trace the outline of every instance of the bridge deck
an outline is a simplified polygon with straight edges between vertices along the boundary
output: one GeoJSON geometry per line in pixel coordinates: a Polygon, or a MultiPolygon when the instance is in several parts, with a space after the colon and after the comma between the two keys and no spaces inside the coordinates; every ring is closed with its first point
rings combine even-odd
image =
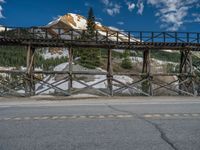
{"type": "Polygon", "coordinates": [[[143,50],[150,49],[167,49],[182,50],[186,49],[194,51],[200,51],[200,33],[188,32],[148,32],[130,31],[124,32],[126,31],[101,31],[97,30],[92,37],[87,35],[87,31],[81,30],[66,29],[56,28],[46,28],[42,27],[32,28],[12,28],[4,27],[0,33],[0,45],[26,45],[30,44],[36,47],[66,47],[70,46],[77,47],[91,47],[100,48],[123,49],[143,50]]]}

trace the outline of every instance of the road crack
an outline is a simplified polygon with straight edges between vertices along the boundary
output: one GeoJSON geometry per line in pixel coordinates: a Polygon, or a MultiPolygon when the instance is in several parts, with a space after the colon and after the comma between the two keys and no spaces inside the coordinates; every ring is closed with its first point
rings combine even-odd
{"type": "Polygon", "coordinates": [[[127,113],[128,115],[132,115],[137,117],[139,119],[149,124],[155,128],[157,132],[158,131],[159,132],[161,139],[165,142],[174,150],[178,150],[178,149],[173,143],[167,136],[166,134],[159,125],[149,120],[145,119],[145,118],[140,116],[140,115],[133,113],[130,111],[122,110],[110,105],[108,105],[106,104],[108,108],[113,109],[111,110],[117,111],[121,113],[127,113]]]}

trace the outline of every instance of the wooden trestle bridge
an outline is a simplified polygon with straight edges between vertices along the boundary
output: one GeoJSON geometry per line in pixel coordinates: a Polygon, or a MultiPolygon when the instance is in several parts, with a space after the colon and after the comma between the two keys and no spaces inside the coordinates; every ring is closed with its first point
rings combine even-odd
{"type": "Polygon", "coordinates": [[[32,96],[41,94],[49,89],[53,89],[65,95],[70,95],[82,92],[86,90],[91,89],[103,95],[110,96],[117,95],[126,90],[133,91],[133,95],[140,95],[153,96],[159,89],[165,89],[173,92],[179,95],[184,95],[195,96],[199,94],[195,81],[197,77],[194,71],[195,69],[192,63],[192,51],[200,51],[200,33],[178,32],[142,32],[134,31],[130,32],[109,30],[107,31],[103,31],[97,30],[93,36],[86,39],[79,38],[88,32],[87,31],[70,29],[41,27],[21,28],[1,27],[0,36],[0,46],[23,46],[27,47],[27,67],[26,71],[14,70],[0,70],[0,74],[16,75],[20,77],[11,82],[0,77],[0,96],[10,95],[21,96],[32,96]],[[73,47],[98,48],[102,48],[107,49],[107,72],[97,72],[73,71],[73,47]],[[45,47],[53,47],[68,48],[69,64],[69,71],[35,71],[35,64],[34,56],[36,49],[45,47]],[[114,73],[112,67],[112,49],[129,49],[135,51],[139,51],[143,52],[143,64],[141,73],[124,73],[122,72],[114,73]],[[167,49],[180,51],[181,56],[180,59],[180,67],[178,73],[153,73],[151,67],[151,56],[150,54],[151,50],[165,50],[167,49]],[[74,77],[77,75],[86,75],[90,76],[95,75],[99,75],[106,76],[106,79],[93,84],[87,84],[74,77]],[[62,74],[66,77],[52,83],[47,82],[42,79],[37,77],[38,74],[47,75],[53,75],[62,74]],[[135,80],[131,83],[126,84],[113,77],[116,75],[125,75],[130,76],[135,80]],[[177,76],[174,81],[167,82],[155,80],[157,76],[177,76]],[[46,86],[49,88],[38,91],[35,86],[36,82],[46,86]],[[107,82],[107,88],[105,89],[95,88],[93,87],[103,82],[107,82]],[[84,88],[74,89],[73,84],[73,80],[84,86],[84,88]],[[64,82],[68,82],[67,90],[59,88],[59,85],[64,82]]]}

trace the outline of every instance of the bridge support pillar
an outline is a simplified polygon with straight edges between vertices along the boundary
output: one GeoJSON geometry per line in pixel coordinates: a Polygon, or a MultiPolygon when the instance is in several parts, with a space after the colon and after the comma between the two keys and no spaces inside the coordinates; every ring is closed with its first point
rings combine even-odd
{"type": "Polygon", "coordinates": [[[179,94],[189,95],[193,95],[194,96],[196,92],[195,91],[194,76],[194,72],[192,62],[192,52],[189,50],[183,50],[182,52],[181,50],[180,64],[180,68],[179,85],[179,92],[180,90],[179,94]]]}
{"type": "Polygon", "coordinates": [[[150,54],[150,50],[145,50],[143,53],[143,66],[142,73],[147,74],[143,76],[143,80],[144,80],[142,83],[142,89],[144,93],[148,93],[148,95],[153,96],[153,90],[152,83],[151,68],[150,54]]]}
{"type": "Polygon", "coordinates": [[[68,76],[69,74],[68,87],[68,91],[69,95],[71,95],[71,91],[73,87],[73,51],[72,47],[69,47],[68,52],[69,58],[69,62],[68,66],[69,66],[68,68],[69,70],[68,69],[69,73],[68,76]]]}
{"type": "Polygon", "coordinates": [[[28,45],[27,48],[27,59],[26,63],[27,69],[26,74],[27,72],[26,77],[26,95],[31,96],[35,95],[35,85],[34,78],[35,62],[35,48],[30,45],[28,45]]]}
{"type": "Polygon", "coordinates": [[[107,68],[107,81],[108,89],[111,97],[112,95],[113,97],[113,84],[112,83],[113,79],[113,75],[112,62],[112,50],[110,49],[108,49],[108,53],[107,68]]]}

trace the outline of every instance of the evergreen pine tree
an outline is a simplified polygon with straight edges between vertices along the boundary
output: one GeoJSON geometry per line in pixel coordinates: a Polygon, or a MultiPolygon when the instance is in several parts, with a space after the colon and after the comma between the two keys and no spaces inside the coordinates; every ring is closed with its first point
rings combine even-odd
{"type": "Polygon", "coordinates": [[[121,64],[121,68],[122,67],[125,69],[131,69],[132,67],[132,63],[130,57],[130,51],[129,50],[125,50],[123,54],[123,59],[121,64]]]}
{"type": "Polygon", "coordinates": [[[88,12],[87,25],[87,32],[89,37],[93,37],[95,34],[95,18],[93,10],[93,8],[91,7],[88,12]]]}
{"type": "MultiPolygon", "coordinates": [[[[75,55],[78,57],[80,57],[80,64],[85,67],[93,69],[98,66],[100,66],[100,49],[91,48],[85,49],[81,48],[77,48],[75,51],[75,55]]],[[[86,40],[91,41],[92,39],[95,35],[95,18],[94,13],[92,8],[90,8],[88,12],[87,25],[87,29],[86,33],[88,34],[82,34],[81,40],[82,39],[86,40]]]]}

